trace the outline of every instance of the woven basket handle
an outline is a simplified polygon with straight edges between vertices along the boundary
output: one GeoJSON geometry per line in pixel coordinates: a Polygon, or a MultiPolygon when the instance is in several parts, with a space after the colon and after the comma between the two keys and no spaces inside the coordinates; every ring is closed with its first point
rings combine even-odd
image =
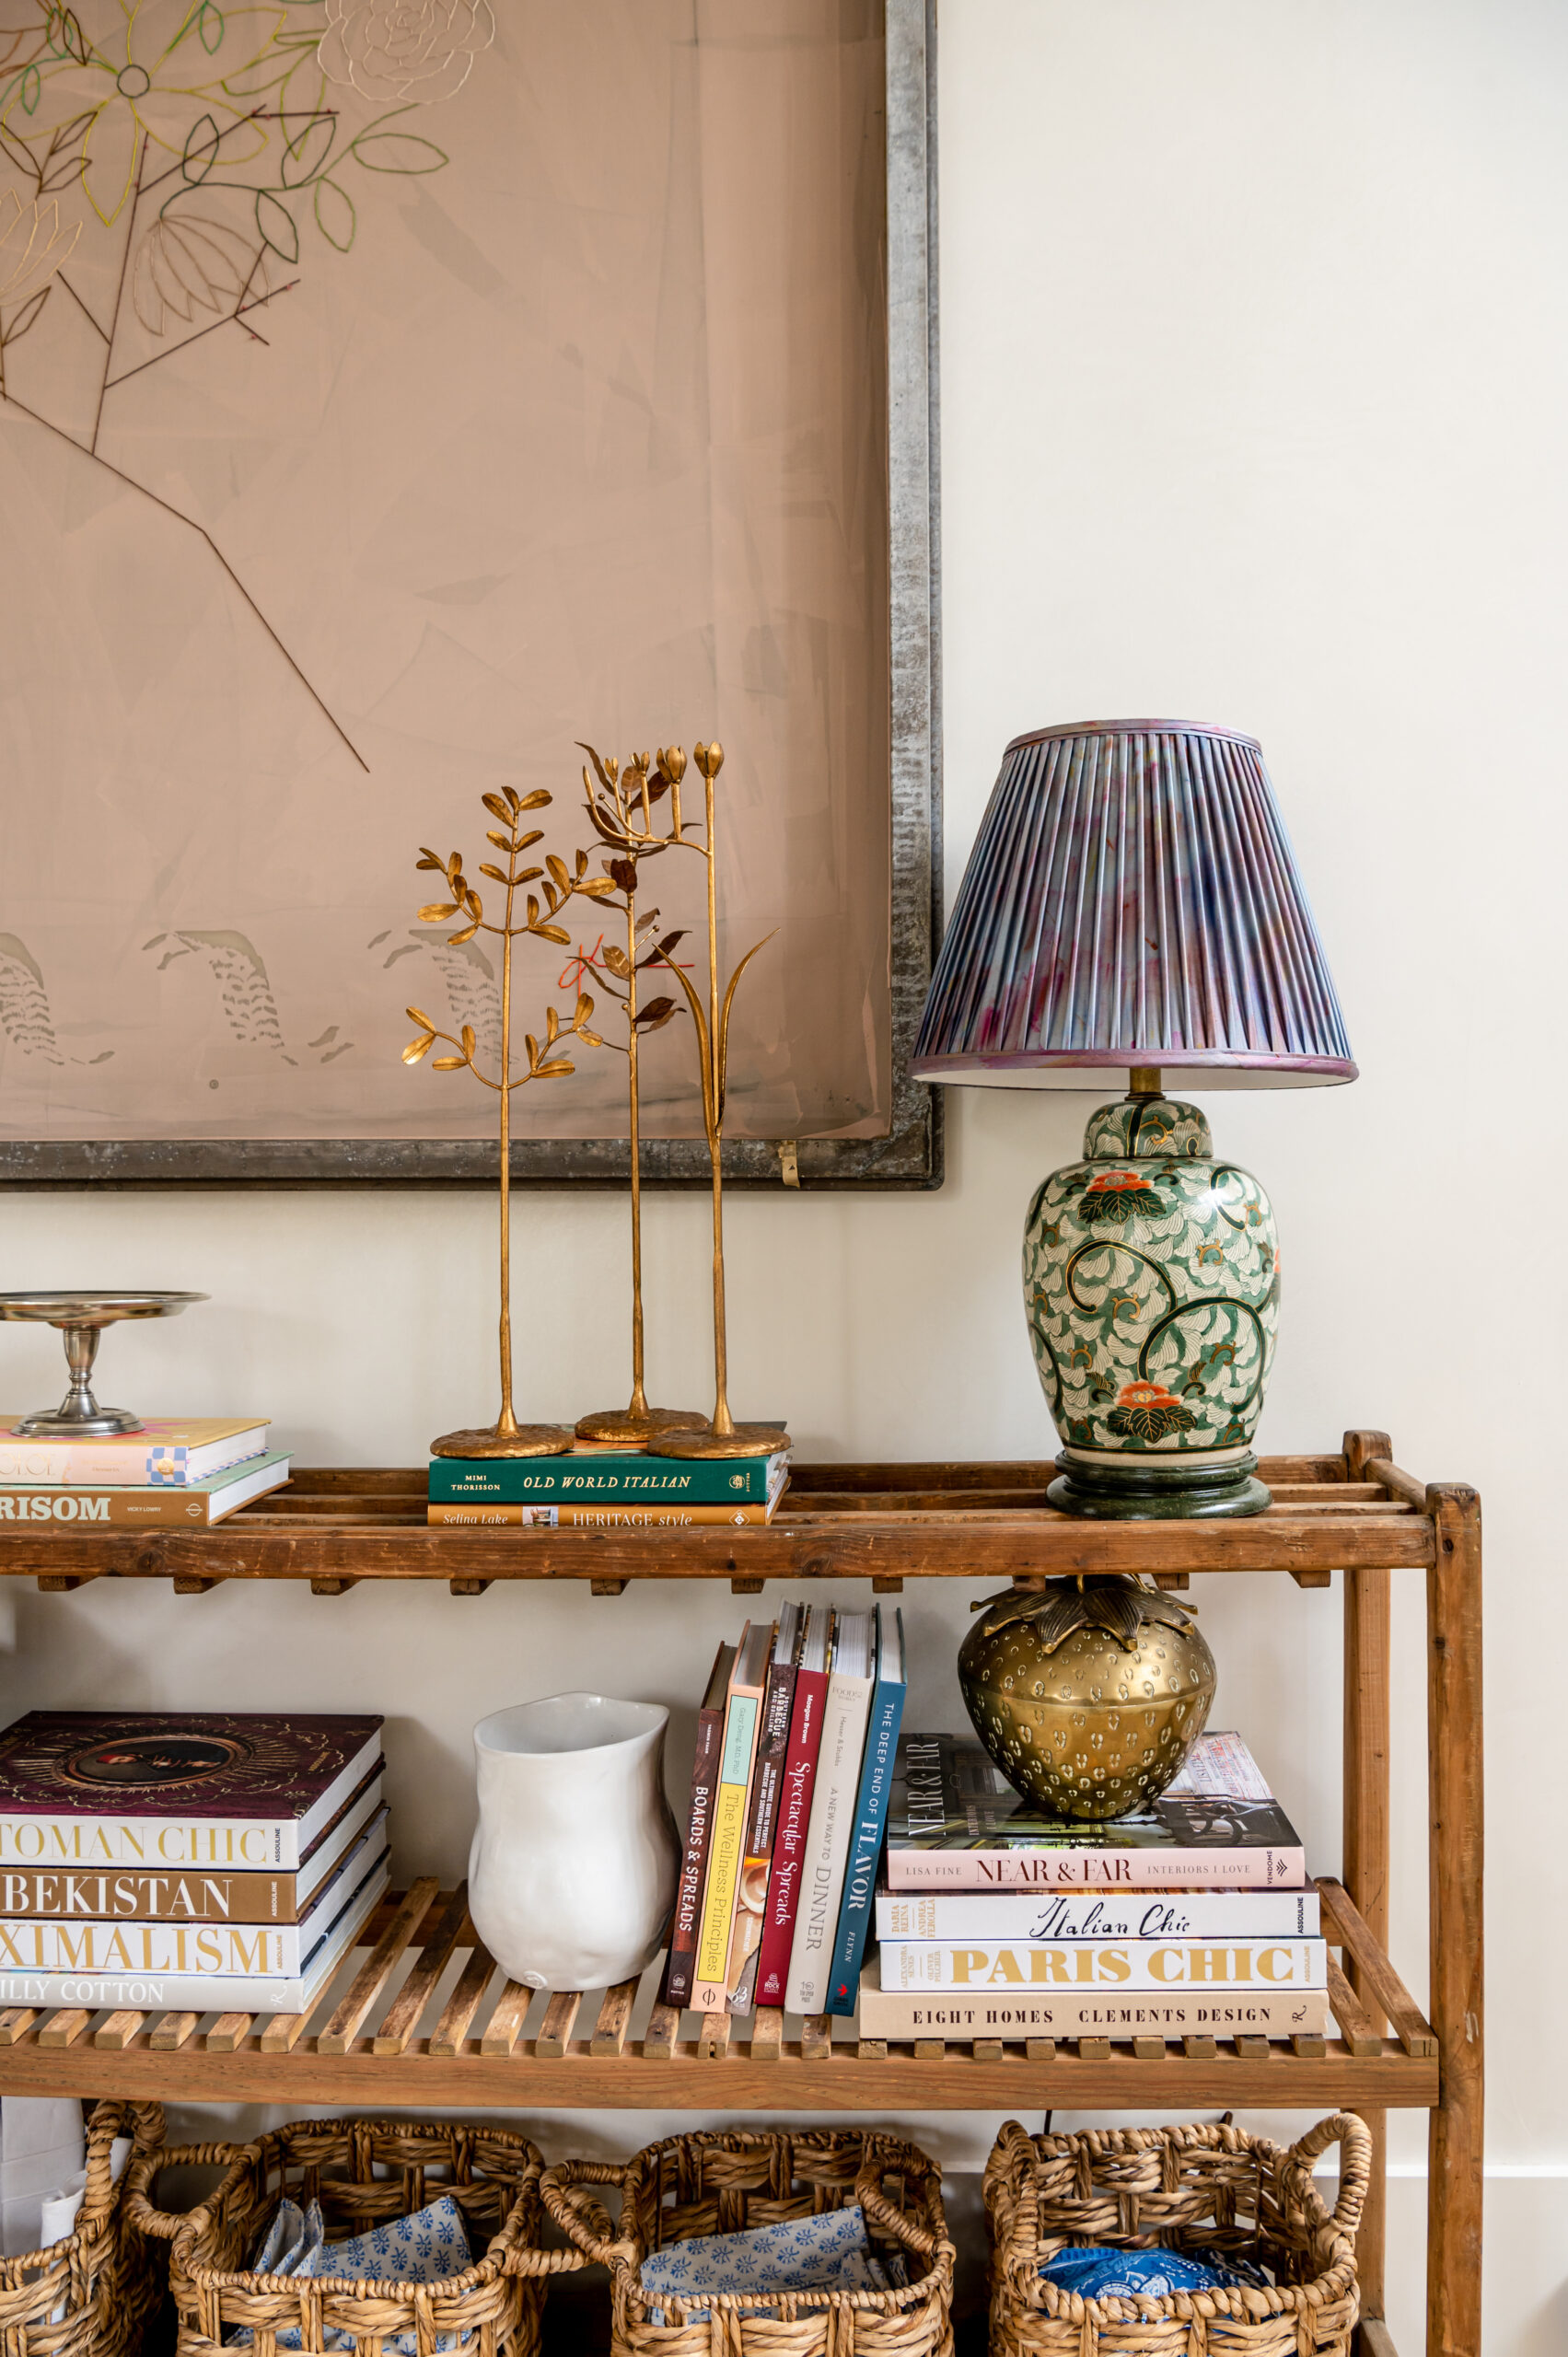
{"type": "Polygon", "coordinates": [[[133,2162],[138,2149],[144,2152],[162,2141],[162,2115],[157,2105],[104,2100],[96,2107],[89,2119],[86,2163],[85,2189],[76,2222],[76,2232],[97,2232],[103,2224],[114,2204],[117,2189],[110,2174],[114,2142],[122,2135],[133,2140],[133,2162]]]}
{"type": "Polygon", "coordinates": [[[596,2184],[625,2186],[631,2173],[625,2167],[572,2159],[546,2171],[540,2181],[540,2197],[551,2216],[578,2251],[591,2262],[609,2265],[618,2257],[634,2270],[638,2260],[635,2247],[629,2239],[619,2237],[605,2208],[589,2194],[575,2192],[575,2188],[596,2184]]]}
{"type": "Polygon", "coordinates": [[[210,2165],[227,2170],[245,2150],[241,2146],[226,2143],[208,2143],[150,2151],[134,2158],[126,2177],[125,2215],[136,2232],[145,2236],[171,2241],[181,2229],[200,2213],[202,2205],[183,2214],[157,2211],[147,2194],[155,2176],[165,2167],[186,2165],[210,2165]]]}
{"type": "Polygon", "coordinates": [[[889,2168],[897,2169],[897,2157],[877,2151],[869,2140],[856,2176],[855,2199],[866,2218],[879,2224],[890,2238],[929,2258],[937,2247],[935,2235],[888,2200],[882,2189],[881,2178],[889,2168]]]}
{"type": "Polygon", "coordinates": [[[1285,2175],[1297,2180],[1304,2192],[1317,2158],[1335,2141],[1342,2144],[1340,2192],[1333,2215],[1334,2224],[1353,2241],[1360,2226],[1370,2176],[1372,2147],[1371,2135],[1364,2121],[1353,2114],[1341,2113],[1321,2119],[1289,2149],[1285,2164],[1285,2175]]]}

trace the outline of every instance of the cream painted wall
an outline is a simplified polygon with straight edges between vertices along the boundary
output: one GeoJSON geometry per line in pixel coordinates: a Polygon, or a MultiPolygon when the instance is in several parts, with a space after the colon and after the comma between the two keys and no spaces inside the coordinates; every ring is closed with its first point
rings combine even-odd
{"type": "MultiPolygon", "coordinates": [[[[1563,1128],[1559,1096],[1529,1090],[1559,1004],[1565,404],[1568,14],[1543,0],[947,0],[941,68],[947,839],[955,884],[1006,737],[1044,721],[1133,711],[1222,720],[1261,736],[1335,970],[1364,1078],[1342,1092],[1218,1097],[1211,1108],[1225,1150],[1266,1177],[1285,1237],[1285,1326],[1262,1439],[1272,1449],[1333,1446],[1347,1423],[1386,1424],[1412,1469],[1477,1482],[1487,1499],[1491,1597],[1492,1976],[1487,2357],[1544,2357],[1568,2336],[1568,2042],[1562,1997],[1568,1888],[1538,1735],[1561,1702],[1509,1707],[1515,1682],[1547,1662],[1562,1574],[1548,1520],[1557,1467],[1562,1260],[1521,1240],[1553,1207],[1563,1128]]],[[[304,1462],[413,1462],[432,1432],[489,1412],[493,1209],[475,1196],[8,1196],[0,1211],[5,1284],[92,1281],[205,1287],[214,1301],[176,1325],[113,1337],[105,1388],[137,1403],[268,1409],[304,1462]]],[[[498,1587],[478,1601],[369,1587],[331,1602],[280,1589],[187,1598],[124,1585],[48,1599],[16,1583],[0,1702],[380,1706],[389,1713],[400,1866],[456,1870],[470,1831],[469,1726],[493,1706],[577,1682],[670,1701],[684,1741],[702,1665],[745,1608],[680,1587],[613,1600],[498,1587]]],[[[1031,1185],[1073,1151],[1089,1099],[954,1093],[947,1187],[935,1198],[738,1197],[731,1209],[732,1393],[742,1411],[784,1413],[808,1456],[1041,1454],[1051,1442],[1017,1310],[1016,1235],[1031,1185]]],[[[1222,1673],[1221,1722],[1244,1727],[1324,1866],[1338,1861],[1337,1603],[1263,1577],[1196,1584],[1222,1673]]],[[[528,1198],[517,1260],[524,1411],[568,1416],[622,1394],[623,1210],[605,1197],[528,1198]]],[[[649,1207],[651,1357],[660,1393],[699,1399],[706,1383],[703,1205],[663,1197],[649,1207]]],[[[1418,1988],[1425,1937],[1418,1585],[1399,1587],[1396,1947],[1418,1988]]],[[[1390,2321],[1406,2357],[1420,2348],[1421,2122],[1399,2121],[1390,2321]]],[[[906,1593],[917,1719],[957,1714],[949,1662],[971,1591],[906,1593]]],[[[5,1396],[29,1406],[57,1387],[56,1341],[12,1332],[3,1344],[5,1396]]],[[[533,2121],[547,2148],[630,2146],[643,2121],[533,2121]]],[[[973,2167],[993,2122],[926,2122],[935,2150],[973,2167]]]]}

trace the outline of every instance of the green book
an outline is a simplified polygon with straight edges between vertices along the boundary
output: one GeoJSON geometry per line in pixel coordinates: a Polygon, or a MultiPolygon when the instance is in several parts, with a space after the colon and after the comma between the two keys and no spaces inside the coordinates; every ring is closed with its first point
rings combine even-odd
{"type": "Polygon", "coordinates": [[[441,1503],[494,1503],[693,1504],[767,1504],[784,1483],[790,1456],[786,1449],[771,1456],[703,1461],[672,1459],[584,1446],[558,1457],[477,1460],[437,1458],[430,1461],[428,1498],[441,1503]]]}

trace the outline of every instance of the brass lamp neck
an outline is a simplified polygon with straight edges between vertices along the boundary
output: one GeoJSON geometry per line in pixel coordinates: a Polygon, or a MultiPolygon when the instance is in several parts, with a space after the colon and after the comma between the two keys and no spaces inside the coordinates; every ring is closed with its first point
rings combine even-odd
{"type": "Polygon", "coordinates": [[[1163,1094],[1161,1071],[1156,1067],[1132,1067],[1130,1071],[1129,1095],[1158,1097],[1163,1094]]]}

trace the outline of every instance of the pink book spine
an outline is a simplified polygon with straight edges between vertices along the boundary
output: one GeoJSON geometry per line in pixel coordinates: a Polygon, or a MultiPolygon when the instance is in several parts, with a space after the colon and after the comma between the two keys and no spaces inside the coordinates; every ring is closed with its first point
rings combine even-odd
{"type": "Polygon", "coordinates": [[[780,1795],[777,1827],[764,1912],[756,1983],[756,2003],[761,2005],[782,2006],[788,1975],[800,1885],[801,1863],[807,1836],[829,1678],[827,1671],[801,1671],[797,1679],[780,1795]]]}
{"type": "Polygon", "coordinates": [[[1082,1889],[1090,1890],[1226,1887],[1264,1889],[1298,1888],[1307,1885],[1305,1852],[1301,1847],[1262,1850],[1226,1849],[1027,1851],[1005,1852],[889,1849],[887,1853],[888,1887],[892,1890],[1082,1889]]]}

